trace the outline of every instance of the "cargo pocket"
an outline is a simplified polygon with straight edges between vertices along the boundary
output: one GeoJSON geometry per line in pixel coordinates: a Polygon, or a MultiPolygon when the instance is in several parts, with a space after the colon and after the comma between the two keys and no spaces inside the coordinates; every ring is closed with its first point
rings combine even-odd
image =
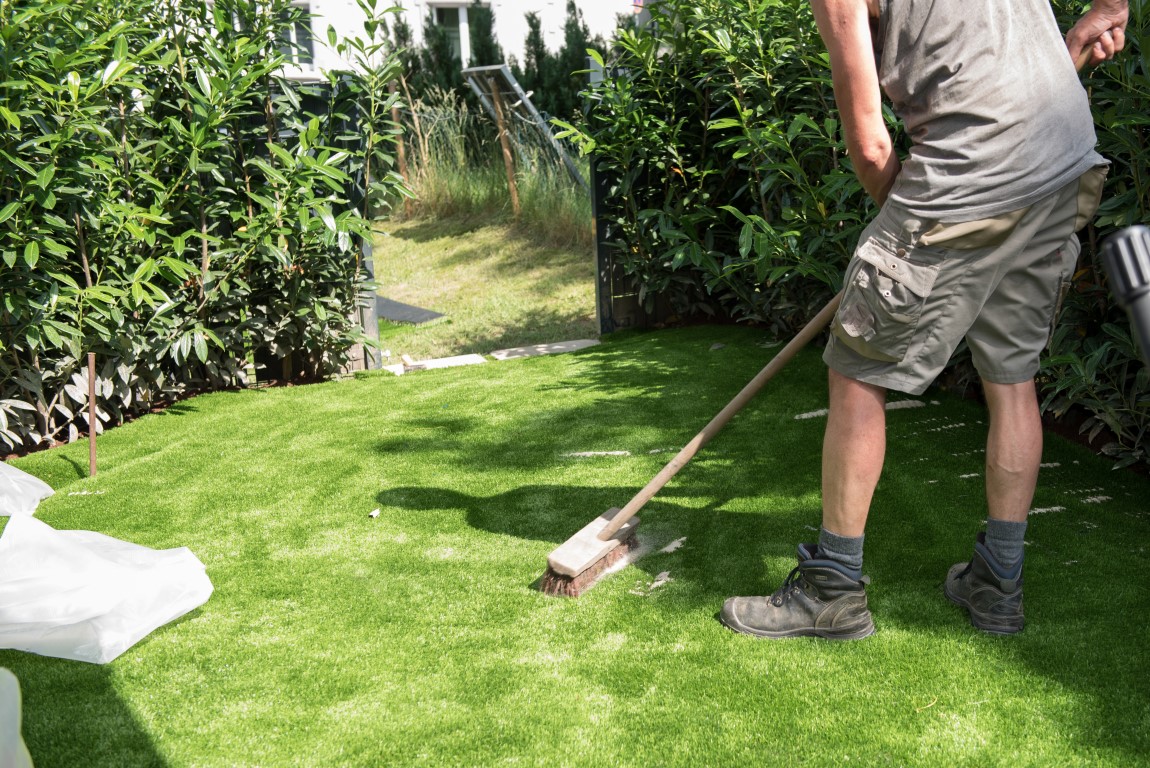
{"type": "Polygon", "coordinates": [[[908,260],[904,249],[892,253],[871,239],[860,245],[849,268],[842,303],[832,327],[833,334],[847,346],[866,358],[886,362],[899,362],[904,358],[918,325],[924,305],[936,278],[940,266],[917,263],[908,260]]]}
{"type": "Polygon", "coordinates": [[[1073,231],[1077,232],[1087,225],[1093,218],[1100,206],[1104,183],[1110,166],[1097,166],[1086,172],[1079,178],[1079,188],[1077,198],[1077,213],[1073,231]]]}

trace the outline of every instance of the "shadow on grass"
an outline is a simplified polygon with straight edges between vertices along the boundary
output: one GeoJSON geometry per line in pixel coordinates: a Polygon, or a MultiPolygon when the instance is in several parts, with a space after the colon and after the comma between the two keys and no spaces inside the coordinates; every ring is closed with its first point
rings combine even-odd
{"type": "MultiPolygon", "coordinates": [[[[88,475],[88,467],[82,464],[77,460],[65,455],[60,455],[59,457],[61,461],[72,467],[74,471],[75,477],[74,479],[82,479],[88,475]]],[[[59,484],[49,483],[53,487],[59,484]]]]}
{"type": "Polygon", "coordinates": [[[489,221],[480,218],[454,217],[426,218],[408,222],[399,222],[383,228],[385,239],[408,240],[420,243],[424,243],[440,239],[461,237],[487,225],[489,221]]]}
{"type": "Polygon", "coordinates": [[[59,768],[163,768],[167,764],[155,748],[147,731],[119,696],[112,682],[112,671],[108,666],[45,657],[14,651],[0,650],[0,665],[11,670],[20,681],[23,704],[23,736],[35,765],[59,768]]]}
{"type": "Polygon", "coordinates": [[[485,262],[487,269],[500,279],[505,276],[518,277],[525,271],[535,269],[545,264],[549,281],[562,285],[591,282],[594,278],[594,267],[591,255],[575,251],[568,251],[540,246],[512,237],[519,247],[507,250],[506,255],[499,258],[492,258],[491,248],[479,246],[460,249],[440,261],[442,266],[454,266],[485,262]]]}
{"type": "Polygon", "coordinates": [[[152,411],[150,415],[167,416],[184,416],[198,413],[199,409],[192,403],[185,401],[181,401],[152,411]]]}
{"type": "MultiPolygon", "coordinates": [[[[633,449],[662,451],[649,460],[651,476],[737,394],[765,360],[754,352],[735,357],[721,352],[707,356],[712,337],[703,334],[680,358],[651,359],[648,355],[658,354],[662,344],[652,338],[641,355],[605,344],[568,355],[581,364],[565,377],[523,391],[524,404],[514,406],[514,421],[497,429],[490,428],[482,415],[463,417],[423,414],[396,421],[390,437],[372,445],[379,454],[449,452],[457,466],[539,470],[542,462],[572,463],[571,452],[633,449]],[[594,392],[595,401],[565,405],[565,394],[594,392]]],[[[724,431],[703,456],[727,455],[731,432],[739,440],[762,444],[762,450],[750,453],[751,460],[712,470],[693,462],[692,474],[715,472],[714,487],[742,493],[762,485],[765,471],[789,493],[802,494],[817,486],[817,475],[801,478],[808,486],[799,485],[793,464],[804,456],[811,471],[817,471],[821,430],[792,421],[793,409],[822,406],[821,382],[798,370],[794,377],[782,372],[724,431]]],[[[513,382],[516,366],[533,364],[534,360],[486,364],[492,380],[513,382]]],[[[440,387],[446,408],[455,409],[452,393],[433,372],[412,374],[404,383],[416,383],[420,375],[440,387]]],[[[619,505],[646,483],[646,477],[612,505],[619,505]]],[[[457,406],[469,414],[476,411],[472,402],[457,406]]]]}
{"type": "MultiPolygon", "coordinates": [[[[610,508],[623,506],[639,489],[601,486],[529,485],[490,496],[472,495],[446,488],[398,487],[377,494],[377,502],[383,506],[414,511],[463,510],[469,526],[488,532],[517,538],[559,544],[581,527],[610,508]]],[[[682,535],[698,536],[706,532],[737,540],[769,541],[777,532],[778,520],[765,515],[731,514],[715,510],[723,504],[722,496],[705,510],[696,510],[675,501],[685,495],[671,490],[662,491],[639,515],[659,519],[660,538],[669,538],[661,546],[682,535]]],[[[778,551],[784,553],[793,551],[794,545],[788,544],[778,551]]],[[[690,497],[696,497],[702,492],[692,487],[690,497]]]]}
{"type": "MultiPolygon", "coordinates": [[[[498,281],[509,276],[519,278],[524,271],[545,267],[549,281],[560,285],[587,284],[594,280],[593,252],[575,247],[550,246],[539,242],[524,233],[508,230],[497,224],[504,231],[480,237],[489,241],[455,250],[451,245],[446,246],[449,254],[436,257],[441,268],[484,263],[498,281]],[[497,258],[493,258],[493,252],[499,250],[500,243],[508,246],[497,258]]],[[[422,244],[439,240],[454,240],[489,226],[492,222],[453,219],[443,220],[422,220],[416,224],[406,225],[389,235],[389,239],[414,242],[422,244]]]]}
{"type": "MultiPolygon", "coordinates": [[[[605,338],[606,343],[573,353],[590,363],[579,369],[578,375],[565,378],[545,388],[550,390],[577,389],[609,393],[621,389],[635,392],[640,397],[690,398],[693,393],[704,397],[703,403],[694,398],[686,402],[696,419],[708,417],[707,409],[713,404],[720,408],[733,397],[783,348],[780,344],[769,348],[759,345],[768,343],[767,333],[756,329],[716,329],[706,326],[698,326],[667,333],[617,332],[605,338]],[[728,343],[719,346],[720,338],[728,343]]],[[[752,403],[787,392],[786,375],[801,366],[793,364],[781,370],[763,389],[752,403]]],[[[812,375],[813,361],[809,360],[799,375],[809,380],[821,399],[825,368],[812,375]]]]}

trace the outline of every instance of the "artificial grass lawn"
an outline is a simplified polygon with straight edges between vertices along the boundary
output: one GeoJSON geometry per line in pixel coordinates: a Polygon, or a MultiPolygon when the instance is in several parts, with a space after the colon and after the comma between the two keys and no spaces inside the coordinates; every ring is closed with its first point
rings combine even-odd
{"type": "Polygon", "coordinates": [[[819,458],[825,400],[824,369],[814,349],[800,356],[644,510],[641,533],[654,552],[575,599],[548,597],[532,589],[551,549],[610,506],[621,506],[753,375],[771,354],[756,330],[698,327],[616,337],[580,353],[305,387],[205,395],[112,431],[100,439],[100,475],[83,478],[87,446],[80,443],[13,462],[57,488],[38,516],[56,528],[90,529],[153,547],[188,546],[203,560],[217,590],[206,605],[102,667],[0,650],[24,688],[26,740],[40,766],[725,765],[1133,765],[1150,756],[1150,711],[1145,616],[1150,575],[1146,478],[1119,472],[1078,446],[1050,436],[1028,539],[1027,630],[1013,639],[982,635],[941,594],[941,580],[951,563],[967,558],[982,515],[983,412],[977,404],[929,393],[918,407],[890,411],[888,465],[874,502],[866,554],[877,635],[852,643],[756,640],[728,632],[714,618],[725,596],[771,592],[793,567],[795,543],[817,535],[819,458]],[[571,456],[615,450],[631,455],[571,456]]]}

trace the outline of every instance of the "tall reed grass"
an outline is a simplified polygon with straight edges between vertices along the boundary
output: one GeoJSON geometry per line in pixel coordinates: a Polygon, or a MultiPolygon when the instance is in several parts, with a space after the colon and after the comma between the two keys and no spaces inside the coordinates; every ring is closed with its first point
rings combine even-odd
{"type": "Polygon", "coordinates": [[[408,216],[470,218],[514,223],[528,237],[544,245],[591,249],[594,238],[589,195],[569,174],[534,126],[517,120],[510,130],[515,157],[516,177],[521,209],[518,220],[513,214],[497,129],[488,115],[450,91],[433,91],[423,99],[415,101],[403,121],[408,185],[415,198],[406,209],[408,216]]]}

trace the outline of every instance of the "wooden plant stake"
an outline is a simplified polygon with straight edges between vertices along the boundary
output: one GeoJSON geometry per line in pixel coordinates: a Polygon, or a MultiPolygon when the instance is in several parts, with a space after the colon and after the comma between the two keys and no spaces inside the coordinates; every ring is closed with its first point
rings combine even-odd
{"type": "Polygon", "coordinates": [[[87,354],[88,372],[88,388],[89,400],[88,415],[89,437],[89,476],[94,477],[97,471],[96,458],[96,377],[95,354],[91,352],[87,354]]]}
{"type": "Polygon", "coordinates": [[[504,112],[502,96],[498,84],[494,78],[488,76],[487,80],[492,96],[497,125],[508,182],[514,218],[518,219],[520,215],[520,204],[515,174],[515,166],[504,112]]]}
{"type": "MultiPolygon", "coordinates": [[[[89,476],[94,477],[97,471],[96,462],[96,393],[95,380],[96,376],[95,355],[92,351],[87,354],[88,374],[88,393],[89,397],[88,412],[89,442],[89,476]]],[[[85,278],[85,283],[88,289],[94,287],[86,247],[86,243],[82,221],[79,210],[74,210],[74,218],[81,258],[82,267],[85,278]]]]}

